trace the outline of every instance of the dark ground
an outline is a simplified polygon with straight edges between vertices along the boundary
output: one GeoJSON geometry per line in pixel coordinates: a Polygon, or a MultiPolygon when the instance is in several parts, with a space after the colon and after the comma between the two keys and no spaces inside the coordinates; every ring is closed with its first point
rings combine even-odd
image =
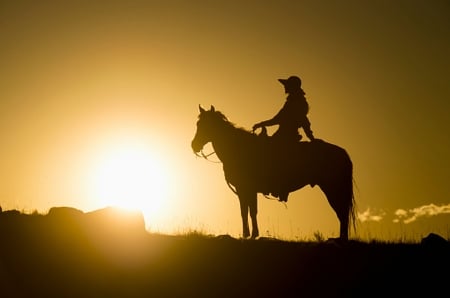
{"type": "Polygon", "coordinates": [[[429,238],[423,243],[372,243],[352,241],[347,243],[329,242],[290,242],[273,239],[242,240],[224,236],[215,237],[195,234],[179,236],[149,234],[142,228],[142,220],[139,216],[119,219],[109,210],[87,216],[69,208],[52,215],[26,215],[10,212],[0,213],[0,297],[194,297],[328,297],[401,296],[424,294],[428,297],[441,296],[448,292],[450,261],[450,249],[449,242],[439,237],[429,238]]]}

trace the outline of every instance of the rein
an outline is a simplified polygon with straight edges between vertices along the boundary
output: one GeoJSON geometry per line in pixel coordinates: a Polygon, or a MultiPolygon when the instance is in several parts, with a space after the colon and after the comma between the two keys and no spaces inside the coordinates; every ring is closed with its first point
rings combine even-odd
{"type": "Polygon", "coordinates": [[[202,157],[206,160],[213,163],[221,163],[221,161],[214,161],[209,159],[208,157],[216,153],[214,152],[216,151],[210,152],[212,153],[206,154],[202,151],[204,150],[199,151],[201,152],[201,157],[202,157]]]}
{"type": "MultiPolygon", "coordinates": [[[[213,163],[221,163],[221,161],[214,161],[209,159],[208,157],[216,153],[214,151],[210,153],[206,154],[201,149],[200,154],[198,154],[196,153],[197,156],[202,157],[206,160],[213,163]]],[[[233,187],[229,181],[225,178],[227,185],[235,195],[239,195],[238,194],[236,190],[235,187],[233,187]]],[[[263,194],[264,197],[269,200],[278,200],[277,198],[269,196],[270,195],[263,194]]],[[[287,210],[287,206],[286,202],[282,202],[284,205],[287,210]]]]}
{"type": "MultiPolygon", "coordinates": [[[[209,159],[210,156],[216,154],[215,150],[210,153],[206,154],[202,150],[200,150],[200,154],[196,153],[195,154],[200,157],[202,157],[206,160],[213,163],[221,163],[221,161],[214,161],[209,159]]],[[[234,194],[238,195],[238,194],[235,187],[225,178],[227,185],[231,190],[234,194]]],[[[267,130],[265,126],[260,128],[262,129],[261,133],[257,136],[267,136],[267,130]]],[[[264,197],[269,200],[279,200],[275,197],[272,197],[268,195],[264,194],[263,195],[264,197]]],[[[287,206],[286,202],[282,202],[286,208],[287,208],[287,206]]],[[[253,129],[252,134],[257,135],[253,129]]]]}
{"type": "MultiPolygon", "coordinates": [[[[201,157],[202,157],[206,160],[213,163],[222,163],[219,161],[213,161],[207,158],[210,156],[216,153],[214,151],[208,154],[205,154],[202,149],[201,152],[201,157]]],[[[234,194],[238,195],[236,190],[226,178],[225,178],[227,185],[231,190],[234,194]]]]}

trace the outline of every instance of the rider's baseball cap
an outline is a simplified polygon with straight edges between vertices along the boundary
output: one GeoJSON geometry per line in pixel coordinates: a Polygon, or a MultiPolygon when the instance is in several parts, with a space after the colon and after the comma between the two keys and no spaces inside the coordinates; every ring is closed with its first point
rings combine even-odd
{"type": "Polygon", "coordinates": [[[291,76],[287,79],[278,79],[278,81],[282,83],[284,86],[294,88],[301,88],[301,79],[297,76],[291,76]]]}

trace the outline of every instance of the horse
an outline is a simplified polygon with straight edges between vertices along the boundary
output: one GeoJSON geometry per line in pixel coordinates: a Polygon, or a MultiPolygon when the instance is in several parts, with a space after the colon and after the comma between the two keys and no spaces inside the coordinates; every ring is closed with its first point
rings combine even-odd
{"type": "Polygon", "coordinates": [[[199,112],[196,132],[190,146],[195,154],[207,158],[202,151],[206,143],[211,143],[214,151],[223,166],[224,176],[228,185],[239,198],[242,221],[242,238],[250,238],[248,215],[250,215],[252,226],[251,240],[259,237],[257,217],[257,197],[258,193],[266,194],[281,191],[290,193],[300,189],[307,185],[320,187],[338,218],[340,225],[339,240],[348,241],[351,226],[356,231],[355,218],[355,200],[353,188],[353,165],[349,155],[346,150],[338,146],[319,139],[312,141],[301,141],[282,146],[267,135],[258,134],[240,127],[229,121],[225,115],[213,106],[208,110],[199,105],[199,112]]]}

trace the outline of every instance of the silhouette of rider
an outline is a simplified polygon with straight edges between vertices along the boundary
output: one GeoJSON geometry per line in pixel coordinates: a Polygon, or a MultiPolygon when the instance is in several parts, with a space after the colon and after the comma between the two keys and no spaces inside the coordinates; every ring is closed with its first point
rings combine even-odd
{"type": "Polygon", "coordinates": [[[311,125],[307,115],[309,111],[309,106],[305,96],[305,93],[301,87],[301,79],[297,76],[291,76],[287,79],[278,79],[284,85],[285,93],[288,94],[286,101],[278,113],[273,118],[258,123],[253,126],[253,130],[267,126],[279,125],[278,130],[271,136],[278,140],[285,141],[300,141],[302,138],[298,131],[301,127],[309,139],[313,142],[314,138],[313,133],[311,129],[311,125]]]}
{"type": "MultiPolygon", "coordinates": [[[[273,118],[258,123],[253,126],[253,131],[259,128],[263,128],[267,126],[279,125],[278,130],[271,136],[277,141],[285,143],[299,142],[303,138],[299,133],[299,129],[302,128],[307,136],[311,141],[315,140],[311,129],[311,125],[307,115],[309,111],[309,106],[305,96],[305,93],[301,87],[301,79],[297,76],[291,76],[287,79],[278,79],[283,84],[286,94],[288,94],[286,101],[278,113],[273,118]]],[[[289,192],[283,189],[282,184],[277,187],[279,191],[272,192],[272,196],[279,197],[279,201],[287,202],[289,192]]]]}

